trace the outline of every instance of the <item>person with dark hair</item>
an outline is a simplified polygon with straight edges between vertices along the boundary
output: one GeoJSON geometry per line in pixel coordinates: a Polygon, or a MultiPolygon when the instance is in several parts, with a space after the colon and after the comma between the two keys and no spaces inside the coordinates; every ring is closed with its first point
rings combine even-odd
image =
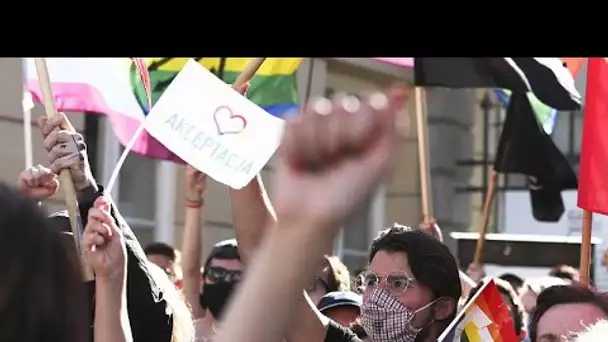
{"type": "Polygon", "coordinates": [[[177,283],[182,278],[180,266],[180,256],[179,251],[169,244],[162,242],[155,242],[145,245],[144,252],[148,260],[149,261],[155,264],[165,271],[173,283],[177,283]]]}
{"type": "Polygon", "coordinates": [[[228,301],[242,277],[243,267],[240,258],[237,246],[237,241],[234,239],[228,239],[215,244],[207,258],[204,265],[204,272],[203,276],[204,280],[203,289],[199,302],[202,308],[206,308],[215,320],[220,319],[228,301]]]}
{"type": "Polygon", "coordinates": [[[498,278],[508,282],[516,293],[519,294],[524,284],[524,279],[512,273],[505,273],[501,275],[498,278]]]}
{"type": "MultiPolygon", "coordinates": [[[[88,300],[80,269],[80,263],[73,247],[74,240],[51,223],[41,209],[31,200],[4,184],[0,184],[0,260],[3,260],[0,271],[0,341],[25,341],[29,342],[48,341],[82,342],[89,339],[89,321],[81,319],[89,314],[88,300]]],[[[55,178],[49,176],[42,186],[32,186],[32,192],[44,192],[44,184],[55,178]]]]}
{"type": "MultiPolygon", "coordinates": [[[[502,300],[508,308],[513,322],[516,335],[518,336],[520,341],[524,341],[527,337],[527,331],[526,327],[528,320],[528,318],[520,298],[510,284],[505,280],[498,278],[494,278],[494,282],[501,296],[502,300]]],[[[476,288],[472,289],[466,301],[469,302],[488,280],[479,282],[476,288]]]]}
{"type": "Polygon", "coordinates": [[[560,278],[574,283],[579,281],[579,272],[573,267],[565,264],[561,264],[556,266],[549,271],[549,276],[560,278]]]}
{"type": "Polygon", "coordinates": [[[431,341],[437,338],[455,316],[458,302],[462,292],[457,264],[453,256],[445,245],[421,231],[414,231],[407,227],[396,224],[390,228],[381,232],[377,238],[373,241],[369,258],[370,262],[369,269],[364,276],[365,290],[361,318],[362,325],[373,341],[381,341],[410,336],[412,341],[431,341]],[[389,320],[386,315],[392,315],[389,320]]]}
{"type": "Polygon", "coordinates": [[[195,320],[196,336],[198,340],[206,340],[212,337],[215,333],[217,322],[221,319],[224,309],[242,276],[243,266],[236,240],[234,239],[225,240],[215,244],[205,260],[202,276],[202,287],[201,283],[201,268],[200,257],[202,253],[202,232],[204,225],[202,210],[204,206],[204,192],[207,179],[206,175],[190,166],[186,168],[186,214],[182,244],[183,293],[192,311],[195,320]]]}
{"type": "MultiPolygon", "coordinates": [[[[148,262],[139,242],[130,228],[119,212],[115,204],[110,201],[108,210],[122,234],[126,246],[128,271],[126,277],[126,288],[131,329],[134,342],[170,342],[172,337],[172,317],[167,303],[163,298],[163,294],[148,271],[148,262]]],[[[59,113],[51,117],[41,116],[38,120],[38,125],[44,140],[43,145],[48,154],[50,165],[49,169],[57,175],[62,169],[68,169],[73,180],[79,204],[80,215],[83,225],[87,226],[89,209],[93,207],[95,200],[99,197],[104,195],[104,188],[96,182],[92,175],[86,152],[86,147],[82,135],[66,128],[72,127],[64,113],[59,113]]],[[[51,222],[64,231],[71,232],[68,214],[64,211],[50,215],[51,222]]],[[[20,187],[25,194],[31,193],[29,189],[38,182],[19,181],[20,187]]],[[[92,306],[95,307],[95,281],[87,283],[92,306]]],[[[91,316],[88,321],[84,319],[79,317],[91,327],[91,337],[94,329],[91,316]]],[[[54,195],[50,182],[45,196],[54,195]]],[[[70,248],[74,248],[74,240],[70,237],[70,248]]],[[[35,199],[40,201],[46,197],[35,199]]]]}
{"type": "Polygon", "coordinates": [[[530,327],[530,337],[532,342],[558,341],[564,338],[568,338],[575,334],[580,332],[599,321],[608,319],[608,302],[604,296],[585,287],[577,285],[562,286],[550,286],[540,293],[537,299],[536,308],[532,316],[530,327]]]}

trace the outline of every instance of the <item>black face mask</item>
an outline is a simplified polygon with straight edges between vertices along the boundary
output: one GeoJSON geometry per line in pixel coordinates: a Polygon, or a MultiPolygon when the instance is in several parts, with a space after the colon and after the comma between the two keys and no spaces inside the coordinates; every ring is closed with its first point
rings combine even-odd
{"type": "Polygon", "coordinates": [[[220,320],[222,312],[225,306],[228,302],[238,282],[221,282],[210,284],[205,283],[203,286],[203,292],[200,296],[199,299],[201,307],[209,310],[215,319],[220,320]]]}

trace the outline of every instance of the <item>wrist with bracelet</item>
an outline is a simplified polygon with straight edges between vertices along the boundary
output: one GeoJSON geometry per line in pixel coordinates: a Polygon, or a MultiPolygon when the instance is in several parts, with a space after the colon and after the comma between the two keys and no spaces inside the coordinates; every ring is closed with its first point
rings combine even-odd
{"type": "Polygon", "coordinates": [[[189,199],[191,198],[186,198],[186,205],[185,203],[186,208],[196,209],[200,209],[204,204],[204,200],[202,198],[195,200],[189,199]]]}

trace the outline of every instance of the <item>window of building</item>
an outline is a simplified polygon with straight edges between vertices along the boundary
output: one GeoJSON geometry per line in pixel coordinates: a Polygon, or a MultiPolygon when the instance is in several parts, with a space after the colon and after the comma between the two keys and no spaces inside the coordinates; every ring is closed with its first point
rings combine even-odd
{"type": "MultiPolygon", "coordinates": [[[[140,231],[153,230],[155,225],[156,183],[156,160],[144,157],[131,153],[126,160],[121,170],[120,177],[120,185],[118,189],[118,201],[121,212],[133,230],[137,232],[140,231]]],[[[124,147],[120,146],[120,153],[124,152],[124,147]]]]}

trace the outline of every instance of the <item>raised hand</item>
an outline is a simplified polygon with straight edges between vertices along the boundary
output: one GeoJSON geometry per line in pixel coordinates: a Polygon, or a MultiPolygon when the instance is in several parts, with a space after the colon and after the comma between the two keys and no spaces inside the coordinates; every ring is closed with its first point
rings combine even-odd
{"type": "Polygon", "coordinates": [[[395,119],[397,112],[403,109],[407,95],[406,90],[398,89],[387,94],[381,93],[370,94],[362,100],[349,96],[338,95],[331,101],[327,99],[319,99],[312,102],[301,115],[287,121],[282,143],[279,152],[279,161],[273,186],[275,193],[272,201],[276,204],[278,220],[309,220],[313,220],[317,226],[338,224],[342,220],[374,189],[386,174],[392,158],[395,145],[395,119]]]}
{"type": "Polygon", "coordinates": [[[84,252],[87,260],[93,269],[98,280],[119,280],[123,279],[126,273],[126,249],[121,232],[116,225],[109,211],[109,203],[102,197],[98,197],[94,205],[89,211],[88,222],[83,235],[83,242],[84,252]]]}
{"type": "Polygon", "coordinates": [[[93,179],[86,152],[86,145],[81,134],[68,130],[61,128],[69,126],[69,122],[64,113],[58,113],[50,118],[43,116],[39,117],[38,121],[38,125],[43,137],[44,141],[43,145],[48,154],[48,158],[50,165],[50,169],[57,174],[63,169],[69,169],[77,191],[81,190],[92,184],[93,179]]]}
{"type": "Polygon", "coordinates": [[[189,165],[188,164],[186,172],[186,197],[187,201],[195,203],[202,202],[206,183],[207,175],[189,165]]]}
{"type": "Polygon", "coordinates": [[[58,181],[55,173],[54,173],[49,169],[41,165],[37,165],[28,168],[21,172],[18,181],[18,187],[23,194],[37,201],[41,201],[54,195],[58,188],[58,181]]]}

